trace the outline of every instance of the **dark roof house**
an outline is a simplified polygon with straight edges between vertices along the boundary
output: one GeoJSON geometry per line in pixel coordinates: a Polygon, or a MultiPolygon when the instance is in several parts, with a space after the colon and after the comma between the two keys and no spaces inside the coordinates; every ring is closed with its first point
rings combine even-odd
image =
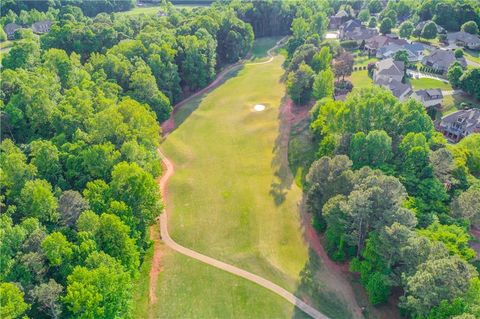
{"type": "Polygon", "coordinates": [[[43,21],[39,21],[32,24],[31,28],[34,33],[38,34],[42,34],[50,32],[50,30],[52,23],[50,20],[45,20],[43,21]]]}
{"type": "Polygon", "coordinates": [[[340,39],[343,39],[343,37],[345,33],[353,31],[356,28],[361,28],[362,26],[361,21],[356,19],[351,19],[341,25],[340,24],[339,31],[340,39]]]}
{"type": "Polygon", "coordinates": [[[344,10],[339,10],[336,14],[330,17],[329,22],[329,28],[332,29],[338,29],[344,22],[348,20],[349,16],[347,12],[344,10]]]}
{"type": "Polygon", "coordinates": [[[464,57],[458,58],[460,59],[455,58],[454,52],[445,50],[439,50],[441,49],[433,51],[430,55],[424,57],[422,60],[422,64],[426,66],[442,72],[447,72],[449,67],[455,62],[459,62],[462,67],[466,67],[467,63],[464,57]]]}
{"type": "Polygon", "coordinates": [[[3,29],[6,34],[8,39],[13,39],[15,31],[22,28],[20,25],[13,23],[9,23],[4,26],[3,29]]]}
{"type": "Polygon", "coordinates": [[[462,138],[474,133],[480,133],[480,109],[471,109],[467,110],[461,110],[447,115],[442,118],[440,122],[437,126],[437,130],[443,133],[446,138],[452,142],[457,142],[462,139],[462,138]]]}

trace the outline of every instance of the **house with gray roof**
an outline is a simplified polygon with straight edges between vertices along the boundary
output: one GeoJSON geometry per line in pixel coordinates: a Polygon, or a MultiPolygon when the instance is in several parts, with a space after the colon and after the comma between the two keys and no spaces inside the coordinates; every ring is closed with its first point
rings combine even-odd
{"type": "Polygon", "coordinates": [[[401,45],[394,43],[384,46],[378,49],[376,53],[376,57],[382,59],[394,57],[397,52],[402,50],[406,51],[408,55],[408,61],[413,62],[421,61],[429,48],[429,46],[421,43],[416,42],[406,43],[408,44],[401,45]]]}
{"type": "Polygon", "coordinates": [[[392,79],[396,81],[401,82],[405,74],[405,66],[404,62],[400,61],[395,61],[391,58],[390,58],[375,62],[375,69],[373,75],[373,80],[376,82],[380,80],[388,80],[392,79]]]}
{"type": "Polygon", "coordinates": [[[478,35],[474,35],[463,31],[458,31],[460,32],[448,33],[447,36],[447,40],[451,48],[455,47],[465,47],[474,50],[480,50],[480,38],[478,35]]]}
{"type": "Polygon", "coordinates": [[[405,74],[405,66],[404,62],[400,61],[395,61],[391,58],[379,61],[375,65],[375,69],[373,75],[373,79],[376,84],[383,87],[388,88],[397,99],[403,100],[407,98],[412,94],[412,90],[410,84],[402,82],[405,74]]]}
{"type": "Polygon", "coordinates": [[[467,136],[474,133],[480,133],[480,109],[470,109],[466,110],[461,110],[447,115],[443,117],[437,126],[437,130],[441,132],[448,140],[455,143],[467,136]]]}
{"type": "Polygon", "coordinates": [[[455,62],[459,62],[461,66],[465,68],[468,65],[464,57],[459,58],[455,58],[455,54],[451,51],[443,50],[438,49],[438,50],[433,51],[430,55],[426,56],[421,60],[423,65],[434,69],[440,71],[444,73],[448,71],[449,67],[455,62]]]}
{"type": "Polygon", "coordinates": [[[50,30],[52,23],[50,20],[45,20],[43,21],[39,21],[32,24],[31,28],[34,33],[38,34],[42,34],[50,32],[50,30]]]}
{"type": "Polygon", "coordinates": [[[3,29],[6,34],[8,39],[10,40],[14,39],[14,37],[15,31],[22,28],[23,27],[19,25],[14,23],[9,23],[4,26],[3,29]]]}
{"type": "Polygon", "coordinates": [[[346,33],[351,32],[356,28],[361,28],[363,27],[361,21],[356,19],[351,19],[349,20],[341,25],[340,24],[339,31],[339,38],[343,40],[343,37],[344,39],[346,33]]]}
{"type": "Polygon", "coordinates": [[[413,92],[412,96],[411,97],[422,103],[426,108],[436,107],[440,105],[442,105],[441,104],[443,100],[443,95],[441,90],[439,89],[428,89],[426,90],[420,90],[413,92]]]}
{"type": "Polygon", "coordinates": [[[365,50],[367,50],[368,51],[370,55],[375,55],[377,51],[378,50],[383,47],[388,45],[395,44],[400,46],[408,44],[406,40],[391,36],[385,35],[376,35],[372,37],[371,37],[365,41],[365,50]]]}

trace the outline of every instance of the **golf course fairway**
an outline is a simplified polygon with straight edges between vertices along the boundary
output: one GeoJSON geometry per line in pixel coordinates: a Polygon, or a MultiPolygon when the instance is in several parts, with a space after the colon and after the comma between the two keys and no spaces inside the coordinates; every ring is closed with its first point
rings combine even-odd
{"type": "MultiPolygon", "coordinates": [[[[303,239],[299,208],[302,192],[295,184],[288,168],[287,157],[288,134],[282,131],[280,111],[286,88],[281,80],[283,57],[278,55],[270,63],[245,65],[228,75],[225,81],[215,89],[188,102],[175,115],[176,129],[169,134],[161,146],[161,150],[175,166],[175,172],[168,182],[168,196],[164,199],[170,216],[168,226],[171,237],[180,245],[261,276],[294,293],[298,290],[302,272],[309,260],[307,243],[303,239]]],[[[157,300],[153,310],[153,318],[289,318],[306,316],[283,298],[258,285],[180,254],[162,244],[161,265],[156,290],[157,300]]]]}

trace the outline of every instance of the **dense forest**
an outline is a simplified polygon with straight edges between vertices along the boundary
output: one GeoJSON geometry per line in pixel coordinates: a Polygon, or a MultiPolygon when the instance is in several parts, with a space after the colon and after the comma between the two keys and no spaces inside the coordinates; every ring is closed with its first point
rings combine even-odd
{"type": "Polygon", "coordinates": [[[333,101],[334,80],[348,75],[354,61],[337,43],[322,40],[328,25],[328,17],[342,8],[363,9],[366,5],[371,15],[393,10],[397,18],[412,16],[412,22],[432,19],[449,30],[459,30],[465,19],[480,21],[480,6],[474,1],[426,0],[401,0],[384,8],[380,1],[321,0],[297,1],[226,1],[189,11],[178,9],[167,3],[161,16],[110,14],[132,8],[134,1],[25,1],[10,0],[2,2],[0,22],[26,25],[46,18],[53,21],[50,33],[38,36],[28,29],[17,30],[12,48],[2,61],[0,93],[1,127],[0,166],[1,209],[0,224],[0,291],[2,314],[9,318],[130,318],[132,284],[150,242],[147,231],[162,207],[156,181],[162,170],[157,153],[161,133],[160,124],[170,116],[173,104],[210,83],[222,68],[247,56],[256,37],[291,34],[286,46],[286,86],[291,99],[298,105],[317,101],[311,112],[311,131],[317,152],[306,176],[304,191],[315,228],[325,236],[327,251],[334,261],[350,261],[351,272],[359,273],[372,305],[386,302],[394,289],[401,289],[400,306],[404,315],[413,318],[480,318],[480,283],[474,251],[468,246],[470,226],[480,224],[480,135],[474,134],[455,145],[447,144],[420,103],[414,101],[400,102],[387,90],[376,88],[355,91],[344,101],[333,101]]]}

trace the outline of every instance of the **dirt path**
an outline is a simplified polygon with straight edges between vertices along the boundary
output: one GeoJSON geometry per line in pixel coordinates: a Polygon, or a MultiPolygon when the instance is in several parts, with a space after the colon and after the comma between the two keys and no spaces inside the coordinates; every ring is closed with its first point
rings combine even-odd
{"type": "MultiPolygon", "coordinates": [[[[164,209],[159,218],[161,238],[167,246],[180,253],[253,282],[279,295],[313,318],[324,319],[329,318],[283,288],[264,278],[234,266],[204,255],[180,245],[173,240],[168,232],[168,210],[164,209]]],[[[190,100],[204,93],[218,85],[226,74],[232,70],[241,66],[243,64],[239,63],[233,65],[221,72],[215,81],[205,88],[179,103],[175,105],[171,118],[162,124],[162,128],[166,137],[175,127],[173,117],[173,113],[190,100]]],[[[165,167],[164,173],[158,182],[162,198],[167,198],[167,187],[168,181],[174,173],[174,165],[158,148],[158,153],[165,167]]],[[[159,247],[154,245],[155,250],[151,273],[150,284],[150,302],[155,304],[156,298],[156,286],[160,265],[160,260],[156,260],[156,257],[160,259],[159,247]]],[[[286,37],[278,41],[275,46],[266,52],[270,56],[269,60],[256,63],[248,63],[245,65],[258,65],[272,62],[274,58],[271,53],[275,49],[282,44],[286,37]]]]}
{"type": "MultiPolygon", "coordinates": [[[[304,237],[309,246],[321,260],[328,272],[332,285],[345,299],[350,307],[356,318],[363,318],[362,310],[358,303],[354,292],[352,286],[348,280],[349,267],[348,263],[337,263],[332,261],[327,254],[317,233],[311,225],[311,216],[305,213],[302,208],[302,222],[304,230],[304,237]]],[[[288,145],[290,133],[293,126],[304,120],[308,117],[312,105],[302,106],[295,106],[291,99],[287,98],[281,109],[282,117],[282,124],[283,128],[280,133],[283,137],[286,149],[285,156],[286,165],[288,165],[288,145]]]]}

